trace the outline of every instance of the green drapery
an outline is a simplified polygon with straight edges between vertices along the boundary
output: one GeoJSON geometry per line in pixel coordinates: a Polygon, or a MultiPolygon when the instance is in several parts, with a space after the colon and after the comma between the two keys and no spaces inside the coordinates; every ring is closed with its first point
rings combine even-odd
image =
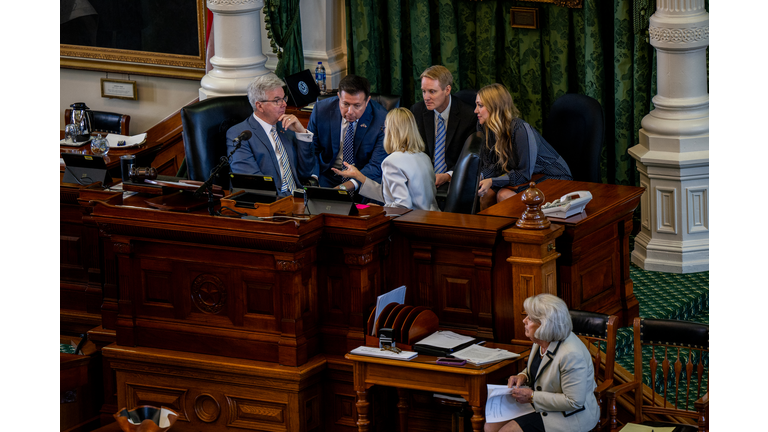
{"type": "Polygon", "coordinates": [[[370,80],[373,92],[401,95],[401,105],[407,107],[422,99],[418,77],[429,65],[442,64],[454,74],[453,92],[465,88],[476,89],[495,82],[503,83],[510,91],[524,119],[540,130],[554,100],[566,93],[580,93],[596,98],[603,107],[607,128],[601,163],[602,182],[618,184],[638,184],[635,163],[626,150],[639,142],[638,132],[642,118],[652,110],[651,98],[655,93],[655,53],[644,30],[635,31],[634,4],[648,5],[631,0],[585,0],[583,8],[573,9],[533,2],[492,0],[473,2],[466,0],[346,0],[348,73],[364,76],[370,80]],[[509,23],[509,10],[514,6],[538,8],[540,29],[513,29],[509,23]]]}
{"type": "Polygon", "coordinates": [[[264,7],[265,17],[265,25],[271,45],[278,58],[275,74],[281,78],[301,71],[305,69],[304,63],[299,0],[267,0],[264,7]]]}

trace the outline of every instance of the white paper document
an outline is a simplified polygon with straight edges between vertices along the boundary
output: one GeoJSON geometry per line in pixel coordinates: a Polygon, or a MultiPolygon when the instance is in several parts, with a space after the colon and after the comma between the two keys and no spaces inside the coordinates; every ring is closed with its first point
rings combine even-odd
{"type": "Polygon", "coordinates": [[[492,385],[487,385],[488,393],[485,412],[486,422],[491,423],[505,422],[521,416],[535,411],[532,404],[523,404],[517,403],[515,399],[511,396],[512,389],[504,385],[492,385]]]}
{"type": "Polygon", "coordinates": [[[387,293],[380,295],[377,300],[375,312],[374,322],[374,326],[372,332],[372,336],[376,336],[376,328],[375,324],[378,319],[379,315],[384,307],[391,303],[403,304],[405,299],[406,286],[404,285],[387,293]]]}
{"type": "Polygon", "coordinates": [[[351,354],[369,356],[401,360],[409,360],[417,356],[418,353],[410,351],[402,351],[399,353],[374,347],[361,346],[349,352],[352,353],[351,354]]]}
{"type": "Polygon", "coordinates": [[[107,134],[106,138],[108,142],[110,148],[116,148],[129,147],[138,145],[142,144],[146,141],[147,133],[142,133],[134,136],[129,136],[117,134],[107,134]],[[125,144],[121,146],[117,146],[119,141],[125,141],[125,144]]]}
{"type": "Polygon", "coordinates": [[[446,348],[450,349],[471,341],[475,339],[474,337],[466,336],[449,331],[438,331],[418,342],[419,345],[427,345],[431,347],[442,348],[446,348]]]}
{"type": "Polygon", "coordinates": [[[498,348],[492,349],[475,344],[454,353],[451,355],[454,357],[465,360],[471,364],[482,365],[496,362],[508,359],[519,357],[519,354],[513,353],[509,351],[498,348]]]}
{"type": "Polygon", "coordinates": [[[624,427],[619,430],[622,432],[670,432],[674,431],[675,427],[659,427],[653,426],[655,427],[641,425],[633,423],[627,423],[624,427]]]}

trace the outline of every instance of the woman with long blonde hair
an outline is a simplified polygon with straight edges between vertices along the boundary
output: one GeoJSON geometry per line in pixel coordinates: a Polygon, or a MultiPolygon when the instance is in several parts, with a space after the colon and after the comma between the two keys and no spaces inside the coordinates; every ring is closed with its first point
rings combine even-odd
{"type": "Polygon", "coordinates": [[[566,162],[537,131],[519,117],[520,113],[514,104],[512,97],[503,85],[496,83],[481,88],[477,93],[475,113],[486,137],[486,143],[481,154],[481,171],[482,177],[478,194],[481,198],[481,209],[516,195],[512,187],[528,182],[534,174],[543,174],[545,178],[572,180],[573,178],[566,162]]]}
{"type": "Polygon", "coordinates": [[[384,148],[388,155],[381,164],[382,174],[381,184],[364,176],[357,168],[344,162],[344,171],[332,168],[335,173],[344,177],[353,178],[360,183],[360,194],[368,198],[385,203],[385,206],[424,210],[439,211],[436,199],[435,175],[431,159],[424,151],[425,145],[418,131],[413,114],[407,108],[395,108],[388,113],[385,120],[384,148]]]}

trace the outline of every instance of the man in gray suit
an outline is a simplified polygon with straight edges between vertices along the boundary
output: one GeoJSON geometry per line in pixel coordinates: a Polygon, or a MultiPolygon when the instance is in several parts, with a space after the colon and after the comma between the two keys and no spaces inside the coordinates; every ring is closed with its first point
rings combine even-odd
{"type": "Polygon", "coordinates": [[[476,131],[477,118],[474,112],[474,107],[467,105],[451,94],[451,87],[453,83],[453,76],[445,66],[435,65],[426,69],[420,76],[423,101],[417,103],[411,107],[420,134],[425,143],[425,152],[432,159],[436,177],[436,185],[438,189],[438,196],[445,196],[452,174],[453,168],[457,161],[467,138],[476,131]]]}
{"type": "Polygon", "coordinates": [[[248,87],[248,99],[255,112],[242,122],[229,129],[226,134],[228,153],[232,152],[236,147],[235,139],[245,131],[251,131],[252,137],[248,139],[243,139],[240,146],[232,156],[231,169],[234,173],[274,177],[277,194],[283,196],[291,195],[295,189],[301,188],[302,181],[310,177],[315,160],[312,144],[313,133],[306,130],[295,115],[285,115],[286,100],[283,81],[272,73],[255,78],[248,87]]]}

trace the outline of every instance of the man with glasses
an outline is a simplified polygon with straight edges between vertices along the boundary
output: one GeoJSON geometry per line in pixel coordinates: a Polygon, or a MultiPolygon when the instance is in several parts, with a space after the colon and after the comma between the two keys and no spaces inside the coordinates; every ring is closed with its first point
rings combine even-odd
{"type": "Polygon", "coordinates": [[[245,131],[250,131],[253,135],[248,139],[243,139],[239,148],[232,156],[231,169],[233,173],[267,176],[274,178],[277,191],[280,196],[290,196],[296,188],[301,188],[302,181],[308,179],[315,164],[315,160],[312,143],[313,134],[306,130],[295,115],[286,115],[286,98],[283,87],[285,83],[275,75],[271,73],[255,78],[248,87],[248,99],[255,112],[242,122],[230,128],[226,134],[228,154],[235,149],[235,139],[245,131]]]}
{"type": "Polygon", "coordinates": [[[307,128],[314,134],[315,151],[317,155],[317,163],[313,171],[313,176],[317,177],[320,187],[337,187],[352,191],[357,190],[360,185],[354,180],[335,174],[330,168],[344,170],[343,161],[353,165],[368,178],[381,183],[381,164],[387,155],[383,145],[384,137],[384,123],[387,112],[382,106],[370,99],[370,85],[367,79],[353,75],[348,75],[339,82],[339,96],[322,100],[316,103],[307,128]]]}

